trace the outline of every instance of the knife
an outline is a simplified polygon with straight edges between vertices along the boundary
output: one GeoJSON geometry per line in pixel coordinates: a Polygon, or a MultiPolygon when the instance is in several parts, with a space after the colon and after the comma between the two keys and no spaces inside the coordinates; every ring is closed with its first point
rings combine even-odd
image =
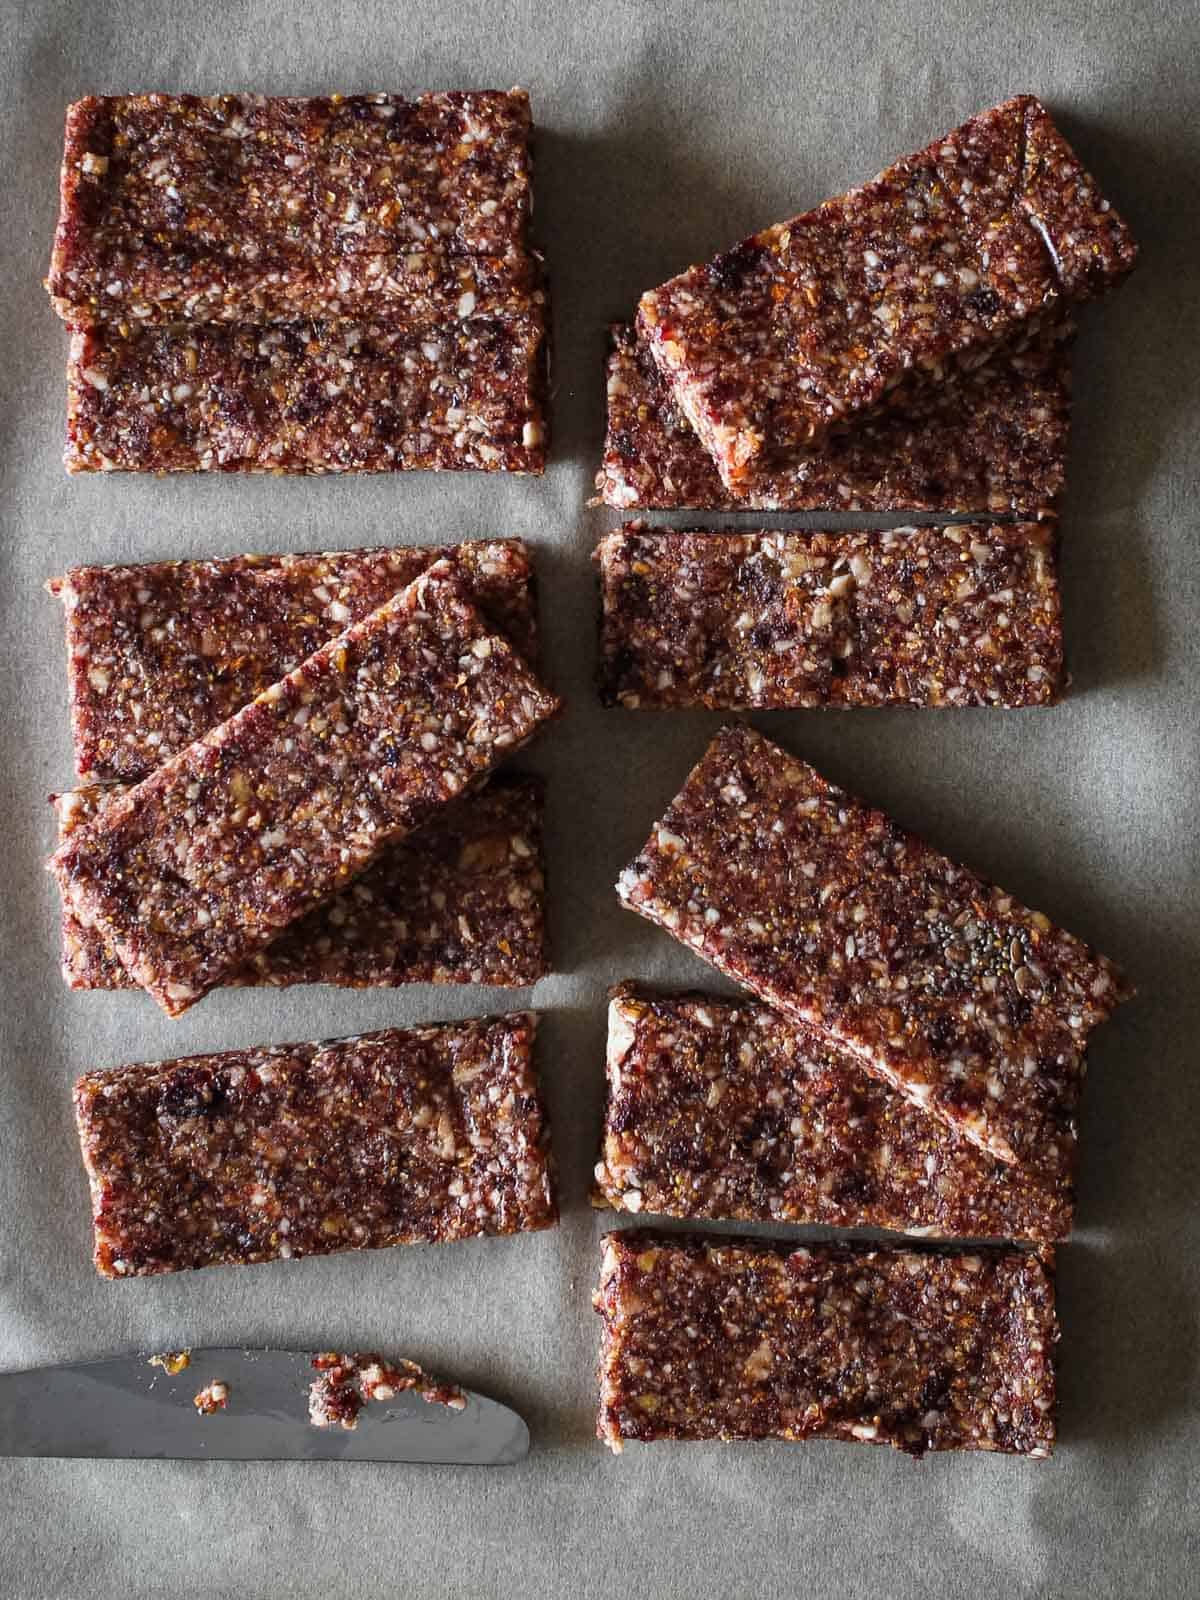
{"type": "Polygon", "coordinates": [[[0,1374],[0,1456],[242,1460],[331,1460],[484,1465],[508,1464],[524,1458],[530,1446],[527,1427],[518,1413],[488,1397],[463,1389],[466,1405],[458,1410],[408,1391],[364,1406],[354,1429],[314,1426],[308,1416],[308,1389],[315,1376],[312,1353],[271,1349],[206,1348],[191,1350],[184,1370],[173,1372],[141,1355],[0,1374]],[[199,1414],[195,1398],[210,1382],[226,1386],[227,1404],[210,1415],[199,1414]]]}

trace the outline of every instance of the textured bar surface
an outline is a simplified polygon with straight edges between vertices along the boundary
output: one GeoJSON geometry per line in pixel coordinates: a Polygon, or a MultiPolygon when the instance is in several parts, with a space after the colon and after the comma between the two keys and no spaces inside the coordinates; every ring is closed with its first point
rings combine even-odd
{"type": "Polygon", "coordinates": [[[969,371],[948,371],[941,383],[916,390],[898,404],[826,441],[744,497],[730,495],[694,430],[675,404],[649,352],[628,327],[615,327],[608,367],[606,440],[602,465],[596,477],[597,502],[619,509],[689,509],[723,511],[797,511],[820,510],[986,512],[1037,515],[1051,508],[1064,483],[1070,412],[1071,320],[1060,315],[1022,343],[997,349],[969,371]]]}
{"type": "Polygon", "coordinates": [[[1016,1238],[1048,1243],[1068,1237],[1073,1210],[1074,1128],[1064,1131],[1055,1164],[1034,1175],[992,1159],[871,1077],[851,1056],[764,1006],[703,995],[664,995],[627,982],[610,999],[607,1062],[608,1092],[602,1157],[596,1169],[597,1196],[616,1210],[683,1218],[867,1227],[962,1238],[1016,1238]]]}
{"type": "Polygon", "coordinates": [[[626,1232],[605,1235],[596,1308],[603,1319],[598,1436],[619,1452],[624,1440],[801,1440],[816,1438],[889,1445],[918,1457],[930,1450],[982,1450],[1041,1457],[1051,1454],[1055,1436],[1054,1346],[1058,1336],[1052,1279],[1037,1256],[991,1251],[951,1254],[906,1250],[789,1247],[764,1241],[626,1232]]]}
{"type": "MultiPolygon", "coordinates": [[[[526,987],[549,972],[545,924],[542,784],[537,778],[498,776],[483,789],[445,808],[428,826],[392,847],[352,885],[295,924],[225,983],[239,987],[322,983],[354,988],[388,987],[417,982],[526,987]]],[[[85,926],[67,906],[62,913],[62,969],[68,987],[79,990],[138,988],[97,930],[85,926]]],[[[62,840],[98,814],[104,803],[121,792],[119,786],[95,785],[54,797],[62,840]]]]}
{"type": "Polygon", "coordinates": [[[308,316],[360,320],[385,314],[428,321],[443,315],[495,314],[504,304],[487,278],[523,262],[530,202],[528,95],[516,90],[437,93],[410,99],[387,94],[303,99],[234,95],[207,98],[158,94],[86,98],[68,108],[61,185],[61,209],[47,286],[59,315],[80,327],[100,321],[291,321],[308,316]]]}
{"type": "Polygon", "coordinates": [[[438,563],[368,618],[353,625],[227,721],[173,758],[63,843],[51,861],[66,903],[85,925],[96,928],[133,977],[172,1014],[179,1014],[304,915],[360,876],[386,849],[423,824],[529,737],[559,704],[462,596],[452,563],[438,563]]]}
{"type": "Polygon", "coordinates": [[[91,1182],[96,1268],[105,1277],[122,1277],[415,1243],[443,1243],[483,1234],[508,1234],[551,1227],[556,1221],[547,1127],[531,1059],[535,1017],[514,1016],[375,1033],[348,1039],[200,1055],[88,1073],[75,1086],[75,1107],[84,1161],[91,1182]]]}
{"type": "Polygon", "coordinates": [[[1131,270],[1137,251],[1131,235],[1036,99],[1023,95],[982,113],[920,152],[898,161],[869,183],[760,233],[642,296],[637,325],[676,401],[713,459],[725,486],[735,494],[750,493],[833,431],[895,398],[914,380],[940,380],[947,363],[966,363],[1006,342],[1025,322],[1058,309],[1063,301],[1101,294],[1131,270]]]}
{"type": "Polygon", "coordinates": [[[1025,707],[1055,703],[1063,681],[1061,606],[1056,570],[1056,528],[1047,523],[841,532],[718,532],[652,530],[636,522],[603,538],[597,550],[602,600],[600,692],[605,703],[646,710],[701,706],[718,709],[885,705],[1025,707]]]}
{"type": "Polygon", "coordinates": [[[383,548],[275,556],[241,555],[217,561],[181,561],[74,568],[47,586],[64,605],[75,760],[80,776],[137,780],[234,713],[353,622],[361,620],[439,559],[454,559],[471,600],[532,667],[537,665],[536,615],[529,550],[521,540],[493,540],[445,546],[383,548]]]}
{"type": "Polygon", "coordinates": [[[1082,942],[832,785],[810,767],[747,727],[735,725],[720,732],[617,885],[623,903],[655,922],[790,1019],[815,1028],[887,1083],[1001,1160],[1037,1171],[1073,1128],[1082,1084],[1087,1036],[1129,992],[1113,965],[1082,942]]]}
{"type": "Polygon", "coordinates": [[[502,321],[447,322],[423,333],[381,324],[294,323],[268,328],[238,325],[79,330],[72,332],[67,376],[68,398],[66,465],[68,472],[115,471],[158,472],[191,471],[326,473],[416,470],[477,470],[541,474],[545,463],[545,328],[541,314],[502,321]]]}

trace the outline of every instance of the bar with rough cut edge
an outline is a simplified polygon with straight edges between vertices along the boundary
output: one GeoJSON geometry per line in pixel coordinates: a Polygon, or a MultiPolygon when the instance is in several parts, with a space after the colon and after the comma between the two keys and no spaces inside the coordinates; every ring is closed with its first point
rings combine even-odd
{"type": "Polygon", "coordinates": [[[978,1450],[1046,1458],[1055,1443],[1057,1321],[1053,1280],[1045,1263],[1034,1254],[985,1250],[966,1252],[791,1245],[766,1240],[625,1231],[604,1236],[596,1309],[602,1318],[597,1435],[619,1454],[626,1440],[831,1440],[886,1445],[918,1457],[929,1451],[978,1450]]]}
{"type": "Polygon", "coordinates": [[[870,1076],[850,1055],[763,1005],[700,994],[669,995],[627,982],[616,989],[609,1004],[607,1067],[608,1091],[602,1154],[596,1169],[596,1202],[619,1211],[692,1219],[876,1228],[950,1238],[1024,1239],[1044,1243],[1062,1240],[1070,1233],[1074,1199],[1075,1131],[1072,1125],[1036,1174],[994,1160],[870,1076]]]}
{"type": "Polygon", "coordinates": [[[87,926],[97,930],[128,971],[172,1015],[178,1015],[269,945],[290,925],[354,882],[387,848],[435,818],[442,807],[481,780],[559,708],[559,703],[464,597],[452,563],[439,562],[378,610],[351,626],[227,721],[175,756],[62,843],[50,861],[67,907],[87,926]]]}
{"type": "Polygon", "coordinates": [[[318,474],[430,470],[497,471],[541,475],[546,454],[544,318],[540,314],[505,321],[473,320],[413,331],[382,324],[294,323],[271,327],[225,325],[72,331],[68,364],[67,470],[72,473],[213,471],[318,474]]]}
{"type": "MultiPolygon", "coordinates": [[[[530,986],[548,973],[543,845],[543,786],[538,778],[500,774],[479,791],[448,806],[429,825],[391,848],[354,883],[298,922],[225,982],[235,987],[285,987],[297,984],[328,984],[351,988],[390,987],[413,983],[468,984],[515,988],[530,986]]],[[[138,987],[96,929],[85,926],[68,906],[62,913],[62,971],[68,987],[77,990],[126,990],[138,987]]],[[[61,841],[99,814],[104,802],[123,791],[121,786],[96,785],[54,796],[61,841]]]]}
{"type": "Polygon", "coordinates": [[[602,599],[599,688],[604,703],[632,709],[838,707],[885,705],[1027,707],[1055,704],[1064,682],[1061,604],[1057,575],[1057,528],[1052,522],[983,526],[966,524],[863,532],[715,532],[651,529],[635,522],[602,538],[596,552],[602,599]]]}
{"type": "Polygon", "coordinates": [[[355,320],[385,315],[419,321],[501,313],[531,266],[525,249],[531,204],[528,94],[518,90],[431,93],[412,99],[387,94],[300,98],[144,95],[89,97],[68,107],[61,184],[61,206],[47,287],[57,312],[74,327],[109,322],[287,322],[311,316],[355,320]]]}
{"type": "Polygon", "coordinates": [[[272,556],[242,555],[214,561],[177,561],[73,568],[47,585],[64,606],[75,761],[81,777],[137,780],[233,714],[353,622],[360,621],[439,559],[455,560],[473,602],[532,668],[538,666],[536,611],[529,549],[522,540],[508,539],[426,547],[405,546],[272,556]]]}
{"type": "Polygon", "coordinates": [[[733,495],[753,494],[787,463],[918,383],[941,380],[949,366],[969,367],[1031,321],[1112,288],[1133,267],[1137,249],[1131,234],[1035,97],[1021,96],[981,113],[930,146],[895,163],[872,181],[787,222],[770,227],[642,296],[637,324],[666,383],[733,495]]]}
{"type": "Polygon", "coordinates": [[[518,1015],[379,1032],[348,1039],[254,1048],[88,1072],[75,1085],[75,1112],[91,1190],[96,1268],[107,1278],[142,1276],[217,1265],[238,1265],[402,1244],[431,1244],[550,1228],[557,1222],[548,1129],[532,1061],[536,1017],[518,1015]]]}
{"type": "Polygon", "coordinates": [[[1087,1036],[1131,991],[1111,963],[1073,936],[835,787],[806,764],[744,725],[719,733],[617,885],[621,902],[663,928],[766,1003],[845,1049],[878,1077],[998,1159],[1036,1172],[1074,1128],[1084,1073],[1087,1036]]]}
{"type": "Polygon", "coordinates": [[[801,511],[818,510],[982,512],[1040,515],[1052,508],[1064,482],[1070,417],[1071,319],[1061,315],[987,355],[970,371],[948,371],[941,383],[917,389],[891,408],[825,440],[821,447],[795,460],[742,498],[726,490],[712,460],[670,394],[646,346],[626,327],[614,327],[607,382],[607,428],[603,462],[596,479],[597,503],[623,510],[801,511]]]}

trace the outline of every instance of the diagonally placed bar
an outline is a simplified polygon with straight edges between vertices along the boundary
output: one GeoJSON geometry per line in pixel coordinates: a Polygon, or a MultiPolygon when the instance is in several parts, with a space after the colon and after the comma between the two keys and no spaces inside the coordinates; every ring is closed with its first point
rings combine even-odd
{"type": "Polygon", "coordinates": [[[1052,1278],[1036,1255],[984,1251],[947,1254],[911,1250],[799,1247],[759,1240],[629,1232],[605,1235],[596,1308],[602,1319],[598,1436],[619,1453],[625,1440],[803,1440],[815,1438],[888,1445],[918,1457],[928,1451],[979,1450],[1043,1457],[1050,1455],[1055,1440],[1055,1345],[1058,1335],[1052,1278]]]}
{"type": "Polygon", "coordinates": [[[966,365],[1003,344],[1031,320],[1107,291],[1133,267],[1137,248],[1128,230],[1035,97],[1019,96],[977,116],[918,153],[902,159],[863,186],[752,237],[642,296],[637,326],[673,396],[734,495],[754,494],[839,427],[852,424],[917,381],[940,380],[948,365],[966,365]]]}
{"type": "Polygon", "coordinates": [[[608,1090],[602,1158],[596,1168],[597,1200],[617,1210],[682,1218],[863,1227],[956,1238],[1011,1238],[1053,1243],[1069,1236],[1073,1210],[1076,1128],[1065,1121],[1057,1143],[1039,1152],[1036,1171],[997,1162],[871,1077],[851,1056],[764,1006],[705,995],[667,995],[626,982],[610,998],[607,1063],[608,1090]]]}
{"type": "Polygon", "coordinates": [[[180,1013],[278,937],[283,930],[359,877],[389,846],[416,830],[528,738],[560,705],[463,596],[452,563],[438,563],[370,616],[346,630],[226,722],[176,756],[69,838],[50,860],[65,902],[85,925],[97,929],[130,973],[172,1016],[180,1013]]]}
{"type": "Polygon", "coordinates": [[[412,322],[452,315],[494,315],[507,307],[493,280],[524,266],[530,205],[529,96],[518,90],[426,94],[414,99],[386,94],[311,98],[141,95],[89,97],[68,108],[61,186],[61,210],[47,286],[59,315],[76,327],[101,322],[288,322],[309,316],[358,320],[385,314],[412,322]]]}
{"type": "Polygon", "coordinates": [[[455,560],[474,605],[532,667],[537,667],[536,613],[529,550],[522,540],[483,540],[443,546],[410,546],[274,556],[240,555],[221,560],[76,567],[47,585],[64,606],[75,760],[80,775],[104,779],[139,779],[249,702],[351,623],[360,621],[438,560],[455,560]]]}
{"type": "Polygon", "coordinates": [[[634,522],[602,539],[596,552],[602,595],[600,691],[604,703],[639,709],[916,705],[1021,707],[1053,704],[1064,679],[1061,604],[1056,571],[1057,530],[1049,523],[899,529],[882,532],[719,532],[653,530],[634,522]]]}
{"type": "Polygon", "coordinates": [[[1076,938],[838,789],[804,763],[744,725],[719,733],[617,885],[621,902],[665,929],[789,1019],[814,1028],[911,1101],[937,1115],[996,1159],[1036,1170],[1076,1116],[1088,1035],[1131,992],[1111,963],[1076,938]]]}
{"type": "MultiPolygon", "coordinates": [[[[499,775],[481,790],[450,805],[426,827],[392,847],[352,885],[302,919],[226,981],[230,986],[285,986],[320,983],[355,988],[388,987],[417,982],[526,987],[549,972],[545,922],[542,783],[536,778],[499,775]]],[[[66,984],[76,990],[134,989],[138,987],[98,933],[65,907],[62,918],[62,966],[66,984]]],[[[54,797],[62,840],[99,814],[103,804],[121,792],[119,786],[91,786],[54,797]]]]}
{"type": "Polygon", "coordinates": [[[621,510],[805,511],[816,510],[983,512],[1041,515],[1051,508],[1064,483],[1070,414],[1071,318],[1057,316],[1023,340],[994,351],[968,372],[947,372],[940,384],[923,387],[872,419],[831,437],[741,498],[726,490],[708,453],[669,393],[648,350],[628,327],[614,327],[607,383],[607,428],[603,463],[596,477],[597,502],[621,510]]]}
{"type": "Polygon", "coordinates": [[[415,331],[376,321],[355,325],[317,321],[260,328],[241,324],[73,330],[68,358],[67,471],[361,473],[427,469],[543,473],[546,453],[544,315],[539,313],[503,321],[475,319],[415,331]]]}
{"type": "Polygon", "coordinates": [[[444,1243],[485,1234],[509,1234],[551,1227],[557,1222],[546,1121],[531,1057],[536,1017],[516,1013],[506,1017],[374,1033],[355,1038],[203,1055],[87,1073],[75,1086],[75,1107],[84,1161],[91,1184],[96,1268],[105,1278],[127,1277],[413,1243],[444,1243]]]}

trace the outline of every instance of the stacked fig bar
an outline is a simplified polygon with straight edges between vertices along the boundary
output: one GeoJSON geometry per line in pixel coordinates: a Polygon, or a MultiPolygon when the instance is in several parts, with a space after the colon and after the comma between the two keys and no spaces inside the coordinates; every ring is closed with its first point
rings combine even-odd
{"type": "Polygon", "coordinates": [[[494,91],[286,98],[152,94],[87,98],[68,108],[59,218],[47,286],[55,308],[70,328],[67,470],[345,472],[439,469],[541,473],[545,457],[546,298],[539,259],[529,246],[531,112],[526,92],[494,91]]]}
{"type": "MultiPolygon", "coordinates": [[[[627,983],[610,1001],[607,1112],[597,1200],[624,1211],[709,1220],[832,1224],[956,1238],[1017,1239],[1043,1250],[1070,1233],[1077,1152],[1077,1118],[1089,1034],[1130,992],[1113,966],[1085,944],[849,796],[754,730],[736,725],[719,734],[617,884],[620,898],[751,992],[752,1001],[661,995],[627,983]]],[[[597,1306],[605,1318],[600,1433],[617,1449],[623,1439],[825,1436],[891,1443],[904,1450],[975,1448],[1046,1454],[1053,1439],[1053,1284],[1040,1261],[992,1250],[799,1252],[781,1268],[781,1246],[649,1237],[637,1248],[613,1235],[597,1306]],[[924,1309],[912,1347],[913,1315],[902,1308],[910,1296],[924,1309]]]]}

